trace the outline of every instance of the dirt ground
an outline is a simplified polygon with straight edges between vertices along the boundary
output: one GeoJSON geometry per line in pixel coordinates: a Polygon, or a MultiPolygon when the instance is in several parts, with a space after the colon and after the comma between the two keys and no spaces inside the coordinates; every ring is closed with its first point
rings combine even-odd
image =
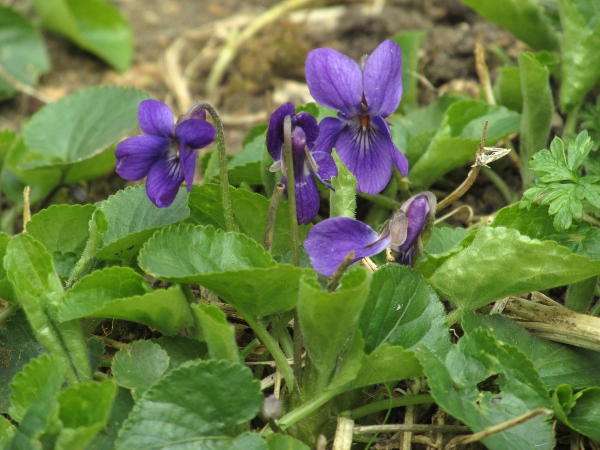
{"type": "MultiPolygon", "coordinates": [[[[90,54],[52,33],[44,33],[52,63],[52,70],[41,78],[38,92],[58,99],[77,89],[100,84],[118,84],[146,89],[156,98],[169,104],[179,113],[184,113],[191,102],[202,99],[211,101],[223,116],[229,152],[236,153],[248,127],[266,121],[273,110],[284,101],[304,102],[310,100],[303,75],[305,55],[313,48],[331,46],[357,59],[370,52],[383,40],[398,32],[410,30],[423,30],[427,32],[420,55],[419,72],[425,80],[420,86],[419,100],[423,106],[432,102],[445,90],[460,90],[475,96],[478,90],[473,54],[476,41],[489,49],[496,45],[509,56],[516,57],[518,45],[510,34],[481,19],[457,0],[411,0],[326,2],[304,0],[313,13],[296,12],[281,17],[259,31],[240,46],[236,57],[227,68],[221,81],[211,93],[206,91],[208,72],[228,40],[253,18],[282,2],[270,0],[112,0],[132,24],[135,40],[134,58],[129,71],[118,73],[90,54]]],[[[38,100],[20,93],[14,99],[0,103],[0,128],[18,131],[23,121],[44,104],[38,100]]],[[[107,195],[120,187],[116,176],[95,181],[96,196],[107,195]]],[[[16,0],[9,2],[34,18],[28,2],[16,0]]],[[[493,74],[501,60],[488,51],[487,61],[493,74]]]]}

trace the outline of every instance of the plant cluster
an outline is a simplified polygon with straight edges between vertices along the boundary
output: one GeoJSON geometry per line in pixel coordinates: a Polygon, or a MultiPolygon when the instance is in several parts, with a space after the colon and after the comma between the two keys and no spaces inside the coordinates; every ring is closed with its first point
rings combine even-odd
{"type": "MultiPolygon", "coordinates": [[[[600,175],[594,158],[598,103],[593,99],[600,74],[600,9],[594,0],[560,0],[542,5],[535,0],[462,0],[483,16],[508,29],[533,49],[501,69],[492,86],[482,53],[475,57],[482,86],[481,99],[447,93],[425,108],[417,105],[417,51],[424,34],[410,31],[390,37],[358,62],[329,47],[310,51],[305,67],[307,85],[316,103],[278,106],[268,123],[252,127],[236,156],[228,156],[220,117],[213,105],[199,100],[177,121],[170,108],[142,90],[110,86],[85,89],[40,108],[18,132],[0,131],[2,193],[15,202],[8,219],[24,210],[23,233],[0,233],[0,362],[0,446],[9,449],[99,449],[174,448],[305,449],[335,441],[336,449],[367,448],[383,433],[400,431],[403,437],[381,444],[402,446],[426,422],[441,446],[481,441],[489,449],[552,449],[566,436],[600,446],[600,317],[597,282],[600,271],[600,175]],[[508,205],[467,228],[451,227],[437,214],[465,194],[481,171],[502,191],[508,205]],[[59,186],[73,186],[113,169],[136,184],[94,204],[53,204],[30,215],[30,204],[50,201],[59,186]],[[118,319],[151,330],[154,337],[124,343],[103,337],[101,325],[118,319]],[[508,152],[496,144],[518,149],[519,158],[502,160],[504,170],[519,170],[523,191],[508,186],[487,164],[508,152]],[[466,163],[474,163],[464,182],[446,195],[435,186],[449,172],[461,174],[466,163]],[[250,331],[238,337],[227,316],[232,310],[250,331]],[[552,116],[564,117],[561,136],[553,136],[552,116]],[[137,125],[143,134],[130,137],[137,125]]],[[[79,18],[75,1],[33,2],[45,20],[67,10],[79,18]]],[[[87,36],[85,26],[64,33],[77,42],[87,36]]],[[[3,6],[0,19],[17,13],[3,6]]]]}

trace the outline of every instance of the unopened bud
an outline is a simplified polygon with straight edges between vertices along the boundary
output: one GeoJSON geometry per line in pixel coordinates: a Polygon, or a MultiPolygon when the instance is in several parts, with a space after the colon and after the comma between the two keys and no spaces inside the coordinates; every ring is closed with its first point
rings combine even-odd
{"type": "Polygon", "coordinates": [[[265,398],[261,409],[263,417],[268,420],[273,419],[279,419],[283,414],[282,404],[278,398],[271,394],[265,398]]]}

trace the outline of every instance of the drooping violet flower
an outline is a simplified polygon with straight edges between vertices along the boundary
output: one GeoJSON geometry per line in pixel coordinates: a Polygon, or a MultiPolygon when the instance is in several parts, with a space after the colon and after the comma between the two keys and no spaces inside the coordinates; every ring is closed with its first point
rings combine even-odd
{"type": "Polygon", "coordinates": [[[338,118],[328,117],[322,120],[320,124],[321,132],[315,146],[316,150],[323,151],[335,148],[341,160],[355,176],[358,182],[358,191],[373,195],[382,191],[389,182],[394,164],[405,177],[408,173],[408,161],[393,143],[390,130],[385,118],[392,114],[398,107],[402,94],[401,61],[401,48],[395,43],[387,39],[360,65],[349,57],[331,48],[324,48],[313,50],[308,54],[305,70],[307,83],[312,96],[319,103],[329,108],[338,110],[338,118]]]}
{"type": "Polygon", "coordinates": [[[290,116],[292,125],[292,155],[294,171],[294,181],[298,223],[305,224],[311,222],[318,213],[319,205],[319,197],[317,185],[313,177],[314,174],[319,181],[329,188],[334,189],[325,180],[337,175],[337,169],[330,150],[317,152],[312,150],[319,133],[319,127],[315,118],[306,112],[295,113],[295,108],[293,104],[288,102],[279,107],[270,117],[266,140],[267,149],[275,162],[271,168],[272,171],[283,170],[282,182],[286,185],[286,196],[287,194],[287,181],[282,152],[284,141],[284,120],[286,116],[290,116]]]}
{"type": "Polygon", "coordinates": [[[422,250],[421,235],[432,227],[437,202],[435,196],[429,192],[424,192],[409,198],[384,226],[381,232],[377,233],[367,225],[357,220],[344,217],[336,217],[325,220],[317,224],[310,230],[304,243],[304,247],[310,258],[313,268],[318,272],[327,276],[332,276],[336,269],[351,251],[355,252],[354,262],[362,258],[375,255],[389,247],[396,253],[395,259],[397,263],[411,266],[415,256],[415,249],[419,254],[422,250]]]}
{"type": "Polygon", "coordinates": [[[143,135],[132,137],[121,142],[116,149],[116,171],[122,178],[132,181],[140,180],[147,176],[146,191],[150,200],[158,207],[168,207],[176,197],[179,188],[184,179],[189,192],[193,183],[198,149],[205,147],[214,141],[216,131],[213,125],[206,121],[206,112],[202,109],[192,109],[174,125],[173,113],[168,106],[150,98],[140,103],[138,111],[138,119],[143,135]]]}

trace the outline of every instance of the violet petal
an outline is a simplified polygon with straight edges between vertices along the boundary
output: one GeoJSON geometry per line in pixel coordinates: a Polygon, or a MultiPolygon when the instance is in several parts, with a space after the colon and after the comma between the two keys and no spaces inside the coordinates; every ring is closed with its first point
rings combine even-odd
{"type": "Polygon", "coordinates": [[[372,256],[382,251],[388,246],[390,241],[389,236],[381,237],[367,225],[359,221],[344,217],[334,217],[321,222],[312,227],[304,243],[304,247],[310,258],[313,268],[318,272],[327,276],[331,276],[344,259],[351,251],[355,251],[355,257],[354,262],[364,257],[372,256]]]}
{"type": "Polygon", "coordinates": [[[401,52],[400,46],[396,43],[390,40],[386,40],[378,46],[376,50],[369,56],[365,64],[363,74],[363,80],[364,94],[368,107],[368,115],[387,117],[397,109],[401,99],[402,93],[401,52]]]}
{"type": "Polygon", "coordinates": [[[308,224],[315,218],[318,212],[320,204],[318,189],[315,181],[310,171],[306,170],[303,175],[303,176],[295,178],[295,192],[297,213],[298,224],[308,224]]]}
{"type": "Polygon", "coordinates": [[[342,129],[344,124],[342,120],[334,117],[326,117],[320,122],[319,127],[320,128],[319,135],[313,149],[314,152],[323,152],[331,154],[331,150],[334,148],[339,133],[342,129]]]}
{"type": "Polygon", "coordinates": [[[216,129],[213,125],[205,121],[198,119],[189,119],[182,122],[176,126],[175,133],[180,142],[186,144],[193,149],[199,149],[205,147],[214,141],[216,133],[216,129]]]}
{"type": "Polygon", "coordinates": [[[310,114],[304,111],[302,111],[296,115],[295,120],[295,126],[303,129],[306,137],[306,146],[312,150],[319,135],[319,126],[316,119],[310,114]]]}
{"type": "Polygon", "coordinates": [[[167,207],[172,203],[176,196],[179,188],[184,179],[184,177],[179,159],[175,154],[170,157],[159,159],[151,168],[148,175],[146,183],[146,191],[149,198],[157,207],[167,207]]]}
{"type": "Polygon", "coordinates": [[[138,119],[141,130],[144,134],[167,137],[168,138],[172,137],[174,121],[173,113],[168,106],[154,99],[149,99],[141,102],[138,109],[138,119]]]}
{"type": "Polygon", "coordinates": [[[340,131],[335,147],[340,159],[356,177],[358,183],[357,191],[373,195],[377,194],[385,188],[391,178],[392,170],[392,163],[391,150],[394,146],[390,137],[384,133],[376,126],[371,123],[363,128],[357,120],[350,123],[340,131]]]}
{"type": "Polygon", "coordinates": [[[169,139],[165,137],[150,135],[142,135],[129,138],[119,143],[115,151],[116,157],[116,170],[119,175],[126,180],[135,181],[140,180],[146,176],[154,163],[168,151],[170,143],[169,139]]]}
{"type": "Polygon", "coordinates": [[[371,119],[371,123],[377,127],[383,134],[387,136],[390,144],[390,154],[393,163],[404,176],[408,176],[409,165],[408,161],[404,154],[399,150],[393,142],[391,133],[388,125],[386,121],[381,117],[377,116],[373,116],[371,119]]]}
{"type": "Polygon", "coordinates": [[[338,169],[333,158],[331,154],[324,152],[317,151],[319,152],[312,152],[311,154],[314,160],[318,167],[318,170],[315,174],[321,183],[322,183],[329,188],[334,189],[331,185],[325,181],[337,176],[338,174],[338,169]]]}
{"type": "Polygon", "coordinates": [[[349,57],[331,48],[322,48],[311,51],[307,56],[305,68],[306,80],[311,94],[317,102],[329,108],[339,110],[347,116],[353,116],[361,112],[361,106],[363,85],[361,68],[358,63],[349,57]]]}
{"type": "Polygon", "coordinates": [[[283,125],[285,116],[289,115],[292,116],[295,114],[295,109],[293,103],[287,102],[280,106],[270,117],[266,138],[266,145],[269,153],[276,162],[282,158],[281,153],[284,141],[283,125]]]}
{"type": "Polygon", "coordinates": [[[426,197],[422,195],[416,195],[408,207],[407,217],[408,215],[408,226],[406,239],[403,244],[400,245],[400,251],[406,252],[413,247],[418,237],[420,236],[427,221],[430,210],[429,203],[426,197]]]}
{"type": "Polygon", "coordinates": [[[198,150],[189,147],[182,144],[180,146],[180,162],[182,169],[183,174],[186,184],[188,192],[191,190],[194,180],[198,150]]]}

